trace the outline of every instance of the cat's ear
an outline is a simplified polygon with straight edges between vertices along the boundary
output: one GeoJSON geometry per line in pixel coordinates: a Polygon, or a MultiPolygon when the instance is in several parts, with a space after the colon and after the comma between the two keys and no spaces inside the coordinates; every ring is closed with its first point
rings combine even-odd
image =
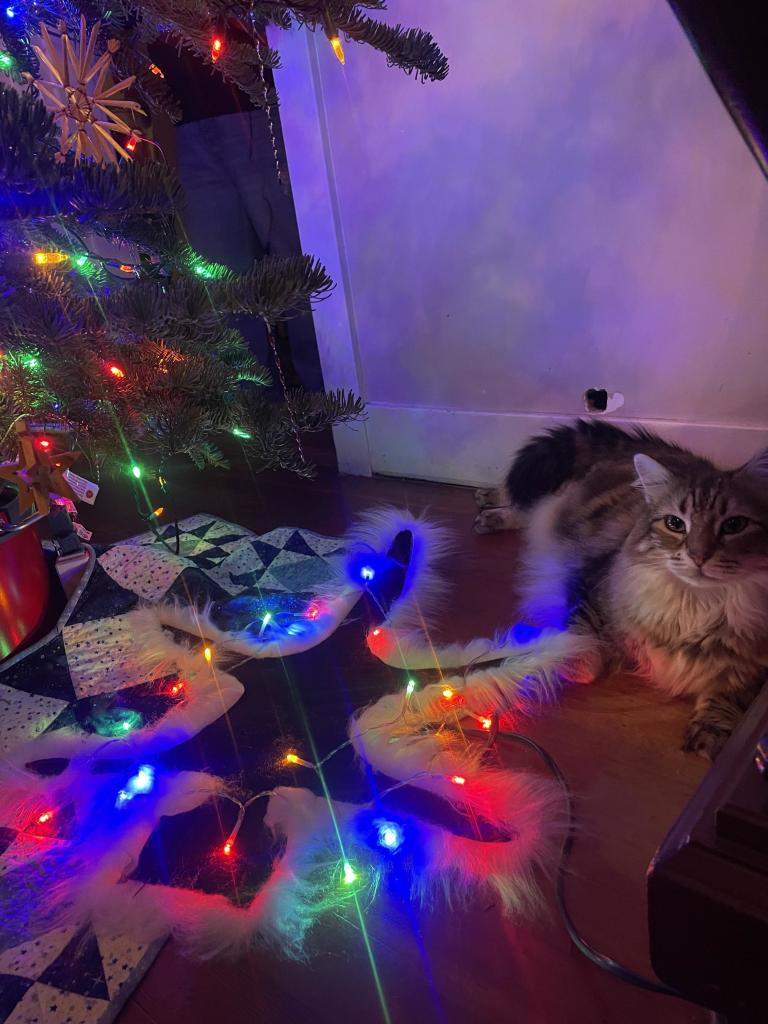
{"type": "Polygon", "coordinates": [[[763,451],[759,452],[741,468],[737,471],[737,475],[748,475],[759,479],[764,482],[768,479],[768,449],[764,449],[763,451]]]}
{"type": "Polygon", "coordinates": [[[647,499],[652,500],[667,488],[673,477],[668,470],[655,460],[647,455],[641,453],[634,456],[634,464],[638,479],[647,499]]]}

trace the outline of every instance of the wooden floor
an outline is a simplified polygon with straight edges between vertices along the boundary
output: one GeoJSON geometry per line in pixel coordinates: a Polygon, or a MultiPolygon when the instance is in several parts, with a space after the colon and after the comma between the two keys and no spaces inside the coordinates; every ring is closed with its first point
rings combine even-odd
{"type": "MultiPolygon", "coordinates": [[[[704,762],[678,749],[688,709],[684,703],[666,701],[635,680],[614,678],[595,686],[570,688],[560,704],[519,725],[557,758],[576,795],[580,832],[567,890],[572,913],[583,933],[594,946],[636,969],[648,972],[644,890],[646,867],[660,840],[707,769],[704,762]]],[[[381,900],[369,911],[367,924],[389,1018],[397,1024],[455,1024],[509,1020],[519,1024],[677,1024],[707,1021],[707,1013],[682,1002],[633,989],[600,971],[572,948],[550,898],[547,911],[536,923],[502,920],[496,908],[480,906],[468,912],[418,912],[381,900]]],[[[179,484],[178,513],[212,512],[261,532],[279,525],[301,526],[329,534],[342,533],[358,511],[383,502],[426,511],[455,530],[456,554],[448,567],[454,593],[441,618],[442,636],[463,641],[509,623],[514,613],[516,535],[473,536],[473,502],[470,490],[391,479],[340,478],[329,467],[312,483],[274,473],[254,478],[238,463],[230,472],[186,477],[179,484]]],[[[360,932],[347,923],[332,918],[316,930],[312,944],[316,956],[307,964],[297,964],[262,952],[236,962],[188,963],[172,942],[166,946],[119,1017],[119,1024],[310,1024],[376,1022],[385,1019],[360,932]]],[[[120,489],[107,486],[86,520],[99,542],[110,542],[142,529],[120,489]]],[[[523,752],[513,762],[540,770],[523,752]]]]}

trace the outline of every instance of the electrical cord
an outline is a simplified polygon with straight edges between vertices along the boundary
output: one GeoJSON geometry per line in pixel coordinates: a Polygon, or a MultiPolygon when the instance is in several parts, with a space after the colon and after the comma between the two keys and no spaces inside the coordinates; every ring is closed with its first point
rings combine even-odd
{"type": "Polygon", "coordinates": [[[585,940],[579,932],[568,909],[565,892],[565,869],[575,844],[575,819],[574,799],[564,774],[555,760],[541,745],[526,735],[517,733],[503,733],[496,737],[497,741],[518,743],[527,746],[538,755],[561,788],[566,800],[568,815],[568,832],[563,844],[557,870],[555,892],[557,906],[570,939],[578,951],[597,966],[621,980],[636,987],[652,992],[690,1001],[687,996],[673,988],[639,973],[598,951],[585,940]]]}

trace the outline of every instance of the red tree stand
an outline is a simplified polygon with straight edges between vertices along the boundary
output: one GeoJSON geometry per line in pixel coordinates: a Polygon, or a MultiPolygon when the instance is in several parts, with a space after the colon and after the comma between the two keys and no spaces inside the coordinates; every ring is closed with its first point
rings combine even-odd
{"type": "Polygon", "coordinates": [[[50,580],[36,524],[32,522],[18,526],[13,526],[0,522],[0,660],[7,657],[25,643],[41,624],[46,613],[49,599],[50,580]]]}

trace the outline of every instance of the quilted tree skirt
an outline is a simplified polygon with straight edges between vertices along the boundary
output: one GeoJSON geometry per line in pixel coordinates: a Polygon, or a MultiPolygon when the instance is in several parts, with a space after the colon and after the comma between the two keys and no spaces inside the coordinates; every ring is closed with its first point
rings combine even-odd
{"type": "MultiPolygon", "coordinates": [[[[179,556],[158,545],[150,533],[115,546],[98,557],[85,587],[60,634],[38,645],[0,675],[0,755],[22,742],[68,726],[91,709],[94,697],[119,694],[123,688],[137,686],[135,670],[121,640],[121,616],[136,606],[139,599],[155,601],[165,598],[223,601],[244,593],[307,597],[323,591],[337,578],[331,560],[340,553],[340,540],[297,529],[281,528],[259,537],[239,527],[202,514],[182,522],[179,556]]],[[[4,914],[0,929],[0,1023],[19,1024],[66,1021],[75,1024],[102,1024],[113,1019],[155,957],[161,942],[143,945],[123,936],[76,924],[28,937],[18,931],[19,921],[4,914]]],[[[9,892],[15,876],[24,876],[28,856],[56,839],[29,838],[23,831],[0,824],[0,875],[9,892]]],[[[240,774],[237,749],[222,739],[221,723],[200,737],[200,755],[193,750],[176,754],[178,765],[198,765],[209,761],[204,751],[215,751],[212,758],[219,772],[240,774]]],[[[274,746],[274,719],[255,728],[247,727],[249,748],[260,732],[274,746]]],[[[221,837],[215,823],[207,844],[217,843],[221,837]]],[[[245,704],[238,716],[245,724],[251,716],[245,704]]],[[[175,530],[167,530],[170,545],[175,546],[175,530]]]]}
{"type": "Polygon", "coordinates": [[[562,837],[562,801],[557,786],[539,776],[504,768],[492,744],[505,714],[540,676],[550,686],[554,662],[569,655],[567,638],[506,635],[439,648],[427,634],[428,613],[442,585],[435,566],[447,548],[440,528],[395,509],[372,513],[342,540],[287,527],[260,536],[207,515],[183,521],[179,554],[171,527],[166,547],[148,533],[95,554],[55,633],[0,665],[0,1024],[99,1024],[113,1019],[165,940],[172,935],[190,956],[210,957],[254,953],[302,958],[312,955],[313,925],[329,912],[354,921],[374,909],[378,891],[439,910],[479,896],[506,914],[529,913],[537,906],[537,865],[551,863],[562,837]]]}

